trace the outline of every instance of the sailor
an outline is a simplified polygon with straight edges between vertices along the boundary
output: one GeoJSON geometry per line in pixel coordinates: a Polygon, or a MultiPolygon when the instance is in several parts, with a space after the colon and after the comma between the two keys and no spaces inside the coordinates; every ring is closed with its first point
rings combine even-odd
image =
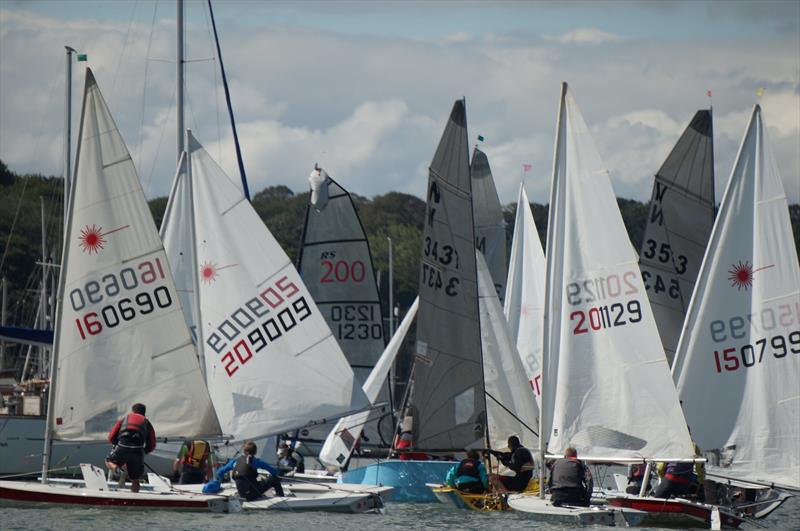
{"type": "Polygon", "coordinates": [[[548,484],[551,494],[551,499],[554,506],[568,505],[581,506],[589,506],[593,487],[593,480],[590,470],[582,461],[578,460],[576,448],[568,447],[565,451],[563,459],[557,459],[551,468],[548,484]]]}
{"type": "Polygon", "coordinates": [[[459,490],[459,491],[476,494],[481,494],[487,491],[489,485],[488,478],[485,466],[481,461],[479,452],[475,450],[467,450],[467,456],[459,463],[455,465],[449,470],[445,480],[446,484],[459,490]]]}
{"type": "MultiPolygon", "coordinates": [[[[694,463],[690,462],[680,463],[675,462],[667,463],[660,462],[657,466],[657,472],[661,479],[652,496],[659,498],[668,498],[672,496],[685,496],[690,495],[699,497],[701,501],[705,498],[703,486],[705,479],[705,464],[701,461],[694,463]]],[[[702,452],[696,443],[692,441],[696,458],[702,456],[702,452]]]]}
{"type": "Polygon", "coordinates": [[[502,452],[491,450],[488,451],[500,460],[503,465],[515,472],[515,476],[493,476],[493,482],[498,489],[507,491],[520,492],[526,490],[528,484],[532,477],[532,470],[534,462],[530,451],[522,446],[517,436],[510,436],[507,442],[510,452],[502,452]]]}
{"type": "Polygon", "coordinates": [[[239,496],[248,501],[259,499],[269,488],[274,488],[276,496],[283,497],[284,493],[276,468],[255,457],[257,446],[253,441],[247,441],[243,448],[243,455],[238,458],[230,460],[227,464],[218,470],[216,474],[216,480],[221,483],[224,479],[224,475],[230,471],[231,477],[236,485],[239,496]],[[266,478],[259,478],[258,469],[265,469],[270,475],[266,478]]]}
{"type": "MultiPolygon", "coordinates": [[[[400,433],[396,436],[395,441],[394,448],[398,450],[410,450],[414,448],[413,420],[413,416],[407,414],[403,419],[400,428],[400,433]]],[[[421,452],[401,451],[397,452],[400,460],[428,460],[428,454],[421,452]]]]}
{"type": "MultiPolygon", "coordinates": [[[[109,470],[122,472],[121,467],[125,467],[128,476],[131,480],[131,492],[139,492],[140,486],[140,478],[144,472],[144,455],[153,451],[156,446],[156,435],[153,426],[145,416],[147,406],[137,403],[132,406],[131,412],[121,419],[117,421],[108,436],[108,440],[115,446],[105,460],[109,470]]],[[[120,483],[124,482],[124,476],[120,476],[120,483]]]]}
{"type": "Polygon", "coordinates": [[[283,476],[289,473],[303,473],[305,469],[303,456],[293,449],[286,443],[281,443],[278,449],[278,469],[283,476]]]}
{"type": "Polygon", "coordinates": [[[178,484],[200,484],[205,481],[213,479],[213,455],[210,450],[210,446],[207,441],[196,439],[198,440],[185,441],[181,447],[178,456],[173,465],[173,470],[178,476],[178,484]]]}
{"type": "MultiPolygon", "coordinates": [[[[637,495],[641,492],[641,487],[643,482],[646,469],[646,464],[644,463],[630,464],[627,478],[628,482],[625,493],[637,495]]],[[[649,484],[647,489],[649,491],[649,484]]]]}

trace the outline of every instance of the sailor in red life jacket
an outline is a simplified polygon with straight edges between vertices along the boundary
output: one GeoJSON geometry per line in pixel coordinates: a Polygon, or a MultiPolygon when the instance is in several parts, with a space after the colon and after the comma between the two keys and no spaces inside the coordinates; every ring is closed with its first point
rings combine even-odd
{"type": "Polygon", "coordinates": [[[117,422],[109,433],[108,440],[115,446],[106,459],[107,467],[115,472],[124,466],[131,481],[131,492],[139,492],[140,478],[144,472],[144,455],[153,451],[156,446],[156,435],[153,426],[145,416],[146,408],[143,404],[137,403],[132,406],[131,412],[117,422]]]}
{"type": "Polygon", "coordinates": [[[413,417],[410,415],[406,415],[401,424],[401,433],[395,437],[394,448],[399,451],[397,453],[400,460],[428,460],[428,455],[422,452],[404,451],[413,449],[414,445],[413,426],[413,417]]]}

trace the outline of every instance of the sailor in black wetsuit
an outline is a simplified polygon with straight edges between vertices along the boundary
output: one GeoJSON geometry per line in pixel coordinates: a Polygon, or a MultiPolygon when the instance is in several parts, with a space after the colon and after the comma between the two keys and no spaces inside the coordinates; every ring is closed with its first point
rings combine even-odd
{"type": "Polygon", "coordinates": [[[244,455],[230,461],[223,467],[217,471],[217,480],[221,483],[224,479],[225,473],[231,471],[231,478],[235,482],[239,496],[248,501],[259,499],[269,488],[274,488],[276,495],[280,497],[285,495],[276,469],[270,465],[255,457],[257,446],[251,441],[247,441],[243,448],[244,455]],[[259,478],[258,468],[266,470],[271,474],[268,478],[259,478]]]}
{"type": "Polygon", "coordinates": [[[565,449],[564,458],[556,461],[551,468],[548,484],[551,494],[551,500],[555,506],[565,505],[582,506],[589,506],[593,487],[593,480],[590,470],[582,461],[578,460],[576,448],[570,448],[565,449]]]}
{"type": "Polygon", "coordinates": [[[512,451],[508,452],[501,452],[490,450],[490,453],[499,459],[503,465],[515,472],[515,476],[493,476],[500,484],[495,483],[495,487],[502,487],[505,491],[521,492],[525,490],[532,477],[533,458],[529,450],[522,446],[517,436],[511,436],[508,440],[508,448],[512,451]]]}

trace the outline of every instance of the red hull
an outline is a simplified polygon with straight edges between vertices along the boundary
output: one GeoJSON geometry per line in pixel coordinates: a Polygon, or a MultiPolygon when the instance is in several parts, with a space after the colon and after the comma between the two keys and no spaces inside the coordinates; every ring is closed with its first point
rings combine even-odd
{"type": "MultiPolygon", "coordinates": [[[[681,520],[687,521],[691,520],[706,527],[710,527],[712,509],[708,506],[686,501],[633,497],[608,498],[609,504],[616,507],[636,509],[650,514],[656,519],[677,523],[681,520]]],[[[744,520],[730,513],[720,510],[720,519],[723,526],[730,528],[738,528],[744,520]]]]}
{"type": "Polygon", "coordinates": [[[117,498],[86,495],[73,495],[54,492],[34,492],[0,487],[0,499],[38,503],[102,506],[133,507],[153,507],[179,509],[208,510],[208,502],[201,500],[174,500],[165,499],[161,500],[149,498],[138,499],[132,498],[117,498]]]}

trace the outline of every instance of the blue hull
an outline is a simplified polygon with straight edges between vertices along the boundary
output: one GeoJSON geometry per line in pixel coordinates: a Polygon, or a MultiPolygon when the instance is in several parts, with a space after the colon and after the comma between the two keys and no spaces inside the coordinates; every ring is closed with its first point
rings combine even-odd
{"type": "Polygon", "coordinates": [[[388,460],[344,472],[340,481],[344,483],[389,486],[395,488],[390,499],[397,502],[430,503],[438,501],[431,489],[427,487],[425,483],[443,483],[448,471],[459,462],[445,461],[388,460]]]}

